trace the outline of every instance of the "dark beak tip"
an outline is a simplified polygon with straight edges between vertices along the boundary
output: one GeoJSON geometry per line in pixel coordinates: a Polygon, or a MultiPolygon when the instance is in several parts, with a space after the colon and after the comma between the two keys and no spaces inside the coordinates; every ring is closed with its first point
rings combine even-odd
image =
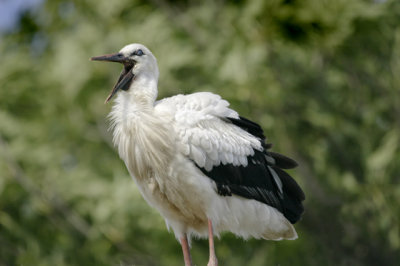
{"type": "Polygon", "coordinates": [[[111,99],[114,95],[114,94],[112,91],[109,96],[108,96],[104,102],[104,104],[108,104],[111,99]]]}
{"type": "Polygon", "coordinates": [[[105,61],[104,58],[105,60],[104,56],[95,56],[90,58],[89,57],[89,61],[105,61]]]}
{"type": "Polygon", "coordinates": [[[122,63],[127,59],[124,57],[120,55],[122,54],[118,53],[113,53],[115,54],[109,54],[98,56],[91,57],[89,60],[92,61],[100,61],[113,62],[122,63]]]}

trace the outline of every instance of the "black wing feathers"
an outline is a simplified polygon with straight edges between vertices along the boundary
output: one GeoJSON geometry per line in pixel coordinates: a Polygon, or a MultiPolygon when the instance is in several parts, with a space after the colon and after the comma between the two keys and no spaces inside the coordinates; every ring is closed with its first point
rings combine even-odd
{"type": "Polygon", "coordinates": [[[230,118],[226,118],[230,121],[237,126],[245,130],[251,134],[261,139],[261,140],[265,140],[265,137],[262,128],[257,124],[243,117],[238,118],[240,119],[230,118]]]}
{"type": "Polygon", "coordinates": [[[284,190],[284,215],[290,222],[294,221],[298,221],[304,211],[304,208],[302,202],[305,198],[305,194],[295,180],[288,174],[282,170],[278,167],[272,166],[279,176],[282,182],[284,190]]]}
{"type": "Polygon", "coordinates": [[[254,155],[247,158],[248,162],[248,166],[235,166],[230,164],[214,166],[211,171],[207,171],[203,168],[199,167],[202,172],[216,182],[218,193],[223,196],[230,196],[233,194],[247,198],[256,200],[274,207],[283,213],[286,218],[292,223],[298,222],[304,210],[302,202],[305,198],[303,191],[292,177],[281,169],[295,168],[298,164],[293,160],[280,154],[268,151],[272,144],[265,144],[265,137],[262,128],[257,124],[245,118],[241,117],[239,119],[228,118],[224,121],[230,122],[260,139],[264,149],[263,151],[254,150],[254,155]]]}
{"type": "Polygon", "coordinates": [[[281,210],[282,208],[279,195],[272,192],[279,190],[273,178],[270,174],[264,162],[265,161],[263,153],[259,151],[255,151],[255,155],[248,157],[249,162],[247,166],[235,166],[230,164],[214,166],[212,170],[208,172],[203,168],[199,168],[203,173],[215,181],[217,185],[217,190],[219,194],[225,196],[228,194],[235,194],[247,198],[254,199],[267,204],[281,210]]]}
{"type": "Polygon", "coordinates": [[[281,154],[269,151],[268,150],[268,154],[273,158],[274,158],[276,166],[277,166],[283,169],[290,169],[294,168],[298,166],[297,162],[292,159],[285,156],[281,154]]]}
{"type": "Polygon", "coordinates": [[[287,173],[278,167],[276,166],[272,166],[272,167],[277,173],[278,174],[287,193],[298,199],[302,201],[305,200],[305,194],[295,180],[287,173]]]}

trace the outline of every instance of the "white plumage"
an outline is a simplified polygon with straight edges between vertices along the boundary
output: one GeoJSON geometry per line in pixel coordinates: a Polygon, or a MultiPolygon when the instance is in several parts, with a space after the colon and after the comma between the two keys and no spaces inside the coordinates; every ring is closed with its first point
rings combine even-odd
{"type": "Polygon", "coordinates": [[[209,171],[215,166],[221,163],[225,164],[230,163],[234,165],[247,165],[247,156],[254,154],[253,149],[262,150],[260,141],[247,132],[233,125],[220,120],[227,117],[239,119],[239,115],[233,110],[228,107],[229,103],[217,95],[206,92],[202,92],[189,95],[179,95],[156,102],[155,107],[155,114],[169,114],[173,119],[172,125],[177,138],[177,143],[180,151],[185,155],[196,162],[199,167],[202,167],[209,171]]]}
{"type": "MultiPolygon", "coordinates": [[[[112,124],[114,142],[122,159],[146,201],[160,212],[165,219],[167,226],[173,230],[178,240],[184,241],[186,236],[209,237],[209,220],[216,235],[226,230],[244,238],[252,237],[277,240],[298,238],[295,229],[281,211],[261,201],[236,195],[233,191],[232,195],[223,195],[216,186],[218,182],[206,174],[214,169],[226,166],[244,169],[250,164],[252,168],[260,164],[254,154],[262,154],[266,150],[264,140],[250,131],[236,125],[229,120],[236,121],[241,119],[236,111],[229,108],[229,103],[217,95],[207,92],[201,92],[188,95],[180,95],[156,101],[157,94],[158,70],[156,59],[147,48],[139,44],[132,44],[123,48],[119,53],[115,54],[91,58],[97,60],[120,62],[124,64],[124,69],[108,100],[116,93],[116,99],[110,114],[112,124]]],[[[277,193],[282,192],[282,182],[276,170],[268,166],[274,183],[277,193]]],[[[244,186],[246,193],[263,193],[262,188],[244,186]]],[[[264,157],[274,164],[275,158],[265,153],[264,157]]],[[[216,265],[216,258],[210,258],[210,265],[216,265]]],[[[190,259],[185,258],[185,264],[191,264],[190,259]]]]}

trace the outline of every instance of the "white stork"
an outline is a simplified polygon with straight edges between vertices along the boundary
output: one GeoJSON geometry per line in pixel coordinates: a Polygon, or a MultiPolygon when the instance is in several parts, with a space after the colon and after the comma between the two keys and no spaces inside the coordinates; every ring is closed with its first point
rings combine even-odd
{"type": "Polygon", "coordinates": [[[192,265],[189,247],[190,240],[192,236],[209,238],[210,257],[208,265],[218,265],[214,249],[213,236],[226,230],[246,239],[250,237],[273,240],[296,239],[297,234],[292,224],[299,220],[304,210],[302,202],[305,198],[303,191],[292,177],[282,170],[295,167],[295,161],[280,154],[269,151],[271,144],[266,144],[262,129],[259,125],[239,116],[237,112],[229,108],[229,103],[216,94],[204,92],[175,96],[156,101],[159,73],[156,59],[149,49],[140,44],[129,44],[116,53],[90,58],[97,61],[108,61],[122,63],[124,67],[106,102],[118,92],[110,115],[113,131],[113,141],[130,174],[136,183],[144,199],[161,213],[165,220],[168,228],[172,228],[182,247],[185,265],[192,265]]]}

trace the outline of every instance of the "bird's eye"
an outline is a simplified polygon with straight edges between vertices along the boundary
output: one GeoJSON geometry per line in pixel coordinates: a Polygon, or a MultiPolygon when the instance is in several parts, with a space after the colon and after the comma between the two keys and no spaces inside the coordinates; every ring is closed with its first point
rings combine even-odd
{"type": "Polygon", "coordinates": [[[139,49],[135,51],[134,54],[135,55],[140,56],[144,55],[143,51],[140,49],[139,49]]]}

